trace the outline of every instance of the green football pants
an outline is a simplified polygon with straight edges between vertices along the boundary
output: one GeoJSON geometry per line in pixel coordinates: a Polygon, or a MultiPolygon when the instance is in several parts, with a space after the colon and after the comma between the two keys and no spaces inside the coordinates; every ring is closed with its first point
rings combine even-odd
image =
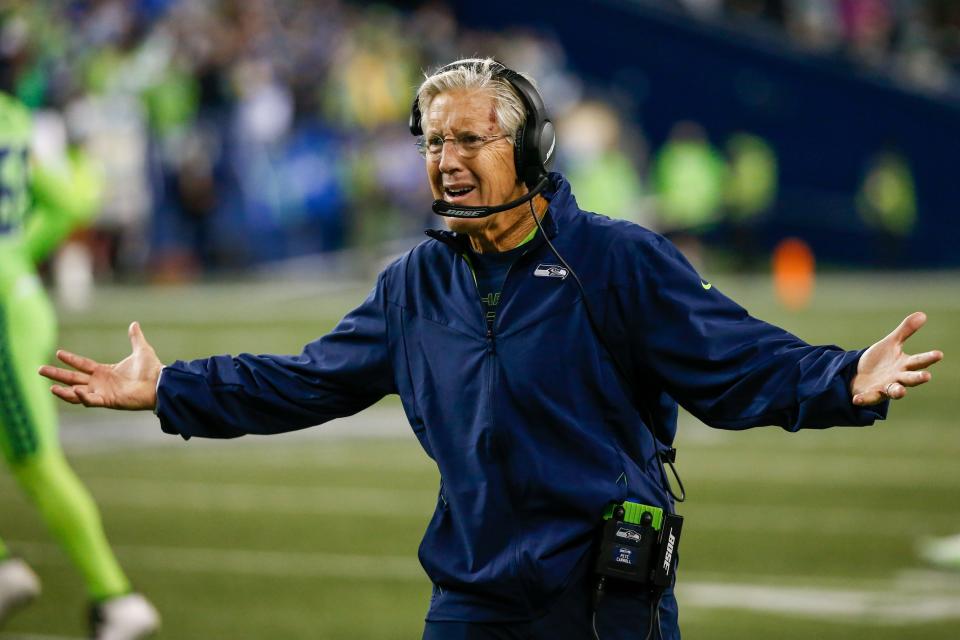
{"type": "MultiPolygon", "coordinates": [[[[0,449],[13,474],[41,515],[50,530],[82,575],[93,599],[100,600],[128,592],[130,585],[107,542],[96,505],[67,462],[58,441],[56,407],[46,381],[37,374],[38,367],[46,361],[53,349],[56,329],[54,312],[36,275],[24,260],[16,260],[7,244],[0,255],[0,449]]],[[[0,557],[8,552],[0,540],[0,557]]]]}

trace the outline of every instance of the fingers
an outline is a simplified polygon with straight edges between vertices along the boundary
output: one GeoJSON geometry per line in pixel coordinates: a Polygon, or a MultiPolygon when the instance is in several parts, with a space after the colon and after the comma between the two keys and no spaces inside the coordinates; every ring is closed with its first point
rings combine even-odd
{"type": "Polygon", "coordinates": [[[90,391],[88,387],[80,386],[72,388],[82,404],[87,407],[103,407],[105,404],[103,397],[96,392],[90,391]]]}
{"type": "Polygon", "coordinates": [[[89,383],[90,375],[82,372],[64,369],[47,365],[43,365],[38,370],[39,374],[57,382],[69,385],[85,385],[89,383]]]}
{"type": "Polygon", "coordinates": [[[92,374],[94,369],[100,364],[89,358],[84,357],[65,350],[59,350],[55,353],[58,359],[78,370],[88,374],[92,374]]]}
{"type": "Polygon", "coordinates": [[[904,386],[897,382],[892,382],[883,387],[874,387],[861,393],[855,395],[852,400],[853,404],[857,406],[869,406],[878,404],[888,399],[900,399],[906,395],[906,390],[904,386]]]}
{"type": "Polygon", "coordinates": [[[896,329],[892,332],[891,336],[898,342],[902,344],[904,342],[925,324],[927,317],[925,313],[921,312],[914,312],[905,318],[896,329]]]}
{"type": "Polygon", "coordinates": [[[853,404],[859,406],[867,406],[878,404],[886,399],[899,400],[906,396],[908,387],[915,387],[930,381],[932,377],[928,371],[909,371],[901,373],[897,381],[890,382],[883,388],[877,387],[856,395],[852,399],[853,404]]]}
{"type": "Polygon", "coordinates": [[[67,387],[54,385],[50,388],[51,392],[56,396],[65,401],[72,404],[81,404],[87,407],[103,407],[105,404],[103,397],[99,394],[90,390],[88,386],[79,386],[67,387]]]}
{"type": "Polygon", "coordinates": [[[81,401],[72,387],[64,387],[55,385],[50,387],[50,391],[59,398],[71,404],[81,404],[81,401]]]}
{"type": "Polygon", "coordinates": [[[857,406],[870,406],[883,402],[886,398],[882,390],[878,389],[872,389],[855,395],[852,400],[853,404],[857,406]]]}
{"type": "Polygon", "coordinates": [[[928,382],[931,378],[931,374],[926,371],[910,371],[901,373],[898,379],[898,383],[906,387],[914,387],[928,382]]]}
{"type": "Polygon", "coordinates": [[[920,369],[924,369],[938,362],[943,359],[943,353],[938,350],[912,355],[908,357],[904,366],[908,371],[915,371],[920,369]]]}
{"type": "Polygon", "coordinates": [[[896,400],[903,398],[906,394],[906,390],[905,386],[897,382],[894,382],[887,385],[883,390],[882,395],[889,399],[896,400]]]}

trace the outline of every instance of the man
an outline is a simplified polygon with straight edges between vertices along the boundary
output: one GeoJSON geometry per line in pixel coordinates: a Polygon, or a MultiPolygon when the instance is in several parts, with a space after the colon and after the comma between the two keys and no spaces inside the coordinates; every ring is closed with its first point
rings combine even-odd
{"type": "Polygon", "coordinates": [[[487,58],[461,61],[440,69],[421,85],[411,116],[411,131],[424,134],[419,144],[438,212],[449,217],[449,231],[438,231],[386,269],[365,302],[297,356],[223,356],[163,366],[136,322],[129,327],[133,354],[112,366],[61,350],[57,356],[77,371],[46,366],[40,373],[62,384],[51,391],[67,402],[94,407],[155,410],[165,431],[190,436],[224,437],[295,430],[359,411],[389,393],[398,393],[414,433],[441,473],[440,495],[418,555],[434,586],[423,638],[430,640],[479,638],[582,639],[678,638],[677,609],[671,588],[653,597],[649,589],[612,588],[594,605],[594,542],[606,507],[628,500],[672,512],[673,504],[662,467],[676,429],[677,400],[707,424],[732,430],[773,423],[789,429],[870,423],[886,414],[885,402],[930,379],[924,368],[943,357],[938,351],[907,357],[900,345],[925,322],[922,313],[909,316],[895,332],[863,353],[807,345],[792,335],[754,319],[698,276],[671,244],[639,226],[580,211],[564,177],[544,171],[554,149],[552,128],[531,82],[487,58]]]}
{"type": "MultiPolygon", "coordinates": [[[[55,318],[34,267],[60,244],[73,228],[89,220],[96,211],[97,196],[81,163],[62,152],[53,164],[37,167],[31,181],[28,163],[32,119],[27,109],[11,97],[0,92],[0,448],[9,467],[72,562],[81,572],[93,604],[93,637],[102,640],[129,640],[146,636],[158,627],[158,613],[142,596],[133,592],[108,543],[94,501],[67,463],[58,442],[56,409],[43,384],[33,373],[46,360],[55,342],[55,318]],[[32,185],[34,204],[29,206],[32,185]]],[[[39,579],[23,560],[12,556],[0,540],[0,628],[12,613],[40,595],[39,579]]]]}

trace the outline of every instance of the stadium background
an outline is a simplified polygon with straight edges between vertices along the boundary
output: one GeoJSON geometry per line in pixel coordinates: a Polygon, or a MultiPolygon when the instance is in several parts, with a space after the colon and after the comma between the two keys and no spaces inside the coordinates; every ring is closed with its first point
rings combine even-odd
{"type": "MultiPolygon", "coordinates": [[[[942,348],[947,354],[932,383],[892,410],[890,422],[870,429],[788,434],[772,429],[741,433],[713,431],[684,416],[679,438],[681,468],[689,493],[680,587],[682,629],[687,638],[955,638],[960,627],[960,575],[927,569],[916,557],[918,539],[960,531],[957,413],[960,372],[949,359],[960,347],[958,183],[953,166],[960,129],[960,5],[949,1],[844,0],[583,2],[563,10],[545,2],[506,3],[214,2],[0,2],[0,71],[36,113],[40,145],[63,143],[99,173],[102,214],[44,269],[60,305],[62,345],[107,361],[126,355],[126,323],[138,318],[163,359],[222,352],[296,352],[362,298],[383,261],[417,242],[432,219],[422,169],[404,122],[420,71],[461,55],[492,54],[537,78],[560,128],[560,164],[585,208],[635,220],[673,236],[713,283],[754,312],[810,340],[857,348],[878,339],[912,310],[924,309],[932,318],[911,348],[942,348]],[[810,297],[773,285],[770,252],[792,236],[816,255],[817,277],[810,297]]],[[[103,510],[108,531],[137,586],[155,599],[166,620],[162,638],[417,638],[430,589],[416,562],[416,546],[434,504],[437,475],[408,434],[397,402],[389,399],[358,417],[286,437],[186,443],[160,434],[151,416],[63,410],[63,444],[103,510]]],[[[47,590],[40,602],[0,634],[1,639],[82,637],[83,589],[8,477],[1,475],[0,514],[4,535],[40,572],[47,590]]]]}

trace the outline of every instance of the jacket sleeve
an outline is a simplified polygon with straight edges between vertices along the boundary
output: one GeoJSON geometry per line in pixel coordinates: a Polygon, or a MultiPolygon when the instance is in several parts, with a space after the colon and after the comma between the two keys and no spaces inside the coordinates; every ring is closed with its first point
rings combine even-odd
{"type": "Polygon", "coordinates": [[[863,408],[853,406],[849,387],[862,351],[845,351],[835,346],[812,346],[782,329],[759,320],[704,281],[670,242],[652,233],[649,239],[631,252],[638,268],[630,300],[622,301],[633,329],[633,356],[679,404],[710,426],[728,429],[740,429],[773,424],[792,431],[802,428],[823,428],[836,425],[867,425],[886,417],[887,404],[863,408]]]}
{"type": "Polygon", "coordinates": [[[365,301],[341,320],[331,333],[309,344],[297,356],[260,355],[218,356],[186,362],[178,361],[164,368],[157,390],[157,413],[163,430],[187,438],[193,436],[228,438],[248,434],[272,434],[300,429],[358,412],[396,390],[389,356],[382,274],[377,285],[365,301]]]}

